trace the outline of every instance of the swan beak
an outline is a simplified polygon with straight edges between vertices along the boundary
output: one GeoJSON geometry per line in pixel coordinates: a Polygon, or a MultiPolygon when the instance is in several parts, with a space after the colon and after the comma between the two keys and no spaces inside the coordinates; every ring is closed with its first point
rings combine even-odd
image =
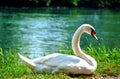
{"type": "Polygon", "coordinates": [[[96,35],[95,32],[93,32],[91,33],[92,37],[94,37],[97,41],[98,39],[96,35]]]}
{"type": "Polygon", "coordinates": [[[99,39],[97,37],[94,33],[93,37],[97,40],[99,39]]]}

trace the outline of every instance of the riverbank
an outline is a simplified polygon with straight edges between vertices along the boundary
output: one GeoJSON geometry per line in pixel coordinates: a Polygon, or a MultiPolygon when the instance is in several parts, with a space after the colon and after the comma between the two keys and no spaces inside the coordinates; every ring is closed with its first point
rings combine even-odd
{"type": "MultiPolygon", "coordinates": [[[[0,71],[1,75],[0,73],[0,79],[8,79],[17,78],[24,79],[28,78],[35,79],[39,78],[40,79],[68,79],[72,78],[71,79],[75,78],[77,79],[82,78],[86,79],[101,78],[120,78],[120,64],[117,63],[120,63],[119,59],[120,57],[120,49],[118,48],[116,48],[110,49],[103,46],[102,48],[98,47],[94,48],[93,49],[91,45],[86,49],[83,51],[95,58],[98,64],[98,67],[96,71],[91,75],[69,75],[60,73],[58,74],[53,74],[45,72],[39,74],[35,73],[33,73],[27,66],[26,67],[24,63],[22,63],[17,54],[18,52],[14,50],[7,50],[3,51],[1,47],[0,50],[0,69],[1,67],[0,71]]],[[[73,54],[72,50],[66,50],[63,48],[58,51],[58,52],[68,54],[73,54]]],[[[26,54],[24,55],[29,57],[29,54],[26,54]]]]}
{"type": "Polygon", "coordinates": [[[0,6],[13,7],[76,7],[81,8],[79,7],[90,8],[106,8],[115,9],[119,9],[120,7],[120,1],[118,0],[111,0],[113,1],[109,0],[56,0],[58,1],[54,0],[10,0],[12,1],[6,0],[1,0],[0,2],[0,6]]]}

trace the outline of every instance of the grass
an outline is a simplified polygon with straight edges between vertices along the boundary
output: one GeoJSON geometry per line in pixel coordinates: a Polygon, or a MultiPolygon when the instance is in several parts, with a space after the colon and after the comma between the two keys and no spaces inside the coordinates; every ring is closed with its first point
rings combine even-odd
{"type": "MultiPolygon", "coordinates": [[[[15,79],[13,78],[22,79],[84,79],[82,78],[87,79],[89,79],[103,77],[120,77],[120,49],[118,48],[116,48],[110,49],[103,46],[102,48],[100,47],[92,48],[91,44],[87,49],[83,50],[85,52],[95,58],[98,64],[98,67],[96,71],[91,75],[76,75],[78,76],[63,74],[64,73],[53,74],[45,72],[38,74],[39,73],[34,73],[21,62],[18,61],[20,61],[18,56],[17,54],[18,52],[14,50],[9,50],[3,51],[1,47],[0,50],[0,79],[15,79]]],[[[60,49],[62,50],[59,50],[60,53],[73,54],[73,51],[71,50],[64,50],[64,48],[60,49]]]]}

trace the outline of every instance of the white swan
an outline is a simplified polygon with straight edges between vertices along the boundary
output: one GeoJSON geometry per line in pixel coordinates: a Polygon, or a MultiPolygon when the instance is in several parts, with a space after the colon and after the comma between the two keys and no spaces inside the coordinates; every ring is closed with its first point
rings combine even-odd
{"type": "Polygon", "coordinates": [[[80,26],[75,33],[72,40],[72,48],[74,52],[76,55],[77,56],[69,55],[65,54],[55,53],[45,56],[38,58],[32,60],[25,57],[20,54],[18,54],[20,58],[24,61],[27,66],[33,70],[33,72],[40,72],[45,71],[53,73],[60,72],[71,74],[90,74],[95,71],[97,67],[97,63],[96,63],[95,59],[88,55],[84,53],[81,49],[79,45],[80,38],[83,33],[85,32],[92,35],[93,37],[97,39],[96,35],[95,34],[95,30],[91,25],[87,24],[84,24],[80,26]]]}

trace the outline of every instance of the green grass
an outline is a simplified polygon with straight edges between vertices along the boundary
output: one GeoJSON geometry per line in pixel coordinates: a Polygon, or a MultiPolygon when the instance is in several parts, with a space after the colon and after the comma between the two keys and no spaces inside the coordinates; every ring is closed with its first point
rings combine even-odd
{"type": "MultiPolygon", "coordinates": [[[[78,79],[87,78],[87,79],[95,77],[95,78],[99,77],[103,76],[101,77],[106,77],[110,76],[115,77],[120,77],[120,49],[118,48],[116,48],[110,49],[103,46],[102,48],[100,47],[92,48],[91,44],[88,48],[83,50],[85,52],[95,58],[98,64],[97,70],[91,75],[76,75],[78,76],[63,74],[64,73],[53,74],[45,72],[39,74],[35,73],[34,73],[28,68],[23,64],[25,63],[20,62],[20,60],[17,54],[18,52],[14,50],[9,50],[3,51],[1,47],[0,49],[0,79],[12,79],[16,78],[25,79],[73,79],[71,78],[76,79],[78,79]]],[[[59,50],[60,53],[73,54],[73,51],[71,50],[64,50],[64,47],[59,50]]]]}

